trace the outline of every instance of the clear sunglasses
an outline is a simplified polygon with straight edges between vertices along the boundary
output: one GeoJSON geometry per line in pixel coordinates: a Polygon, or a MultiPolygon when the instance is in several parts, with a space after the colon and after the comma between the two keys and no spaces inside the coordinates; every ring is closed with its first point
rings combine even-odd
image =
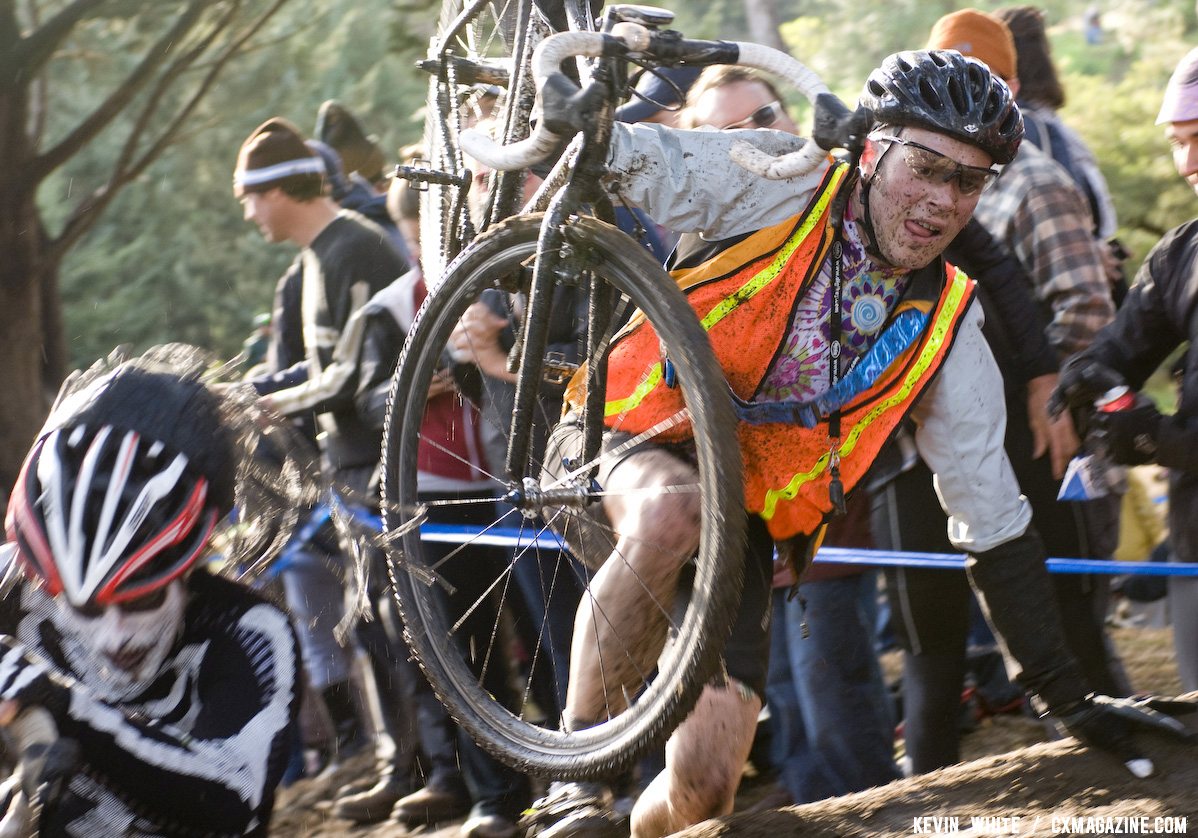
{"type": "Polygon", "coordinates": [[[876,141],[898,144],[904,148],[904,159],[909,169],[916,178],[932,183],[947,183],[956,178],[960,195],[971,196],[981,193],[1001,172],[997,169],[965,165],[935,150],[914,141],[891,135],[880,135],[872,138],[876,141]]]}

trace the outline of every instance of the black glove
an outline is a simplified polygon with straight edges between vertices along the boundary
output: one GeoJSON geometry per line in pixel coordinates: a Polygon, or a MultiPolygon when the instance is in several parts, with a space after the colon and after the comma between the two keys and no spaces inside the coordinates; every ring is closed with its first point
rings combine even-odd
{"type": "Polygon", "coordinates": [[[28,652],[25,646],[10,635],[0,633],[0,701],[15,700],[23,707],[42,706],[57,717],[66,709],[69,699],[69,686],[60,679],[56,678],[45,663],[28,652]]]}
{"type": "Polygon", "coordinates": [[[1056,709],[1052,713],[1072,735],[1088,746],[1108,753],[1120,759],[1132,774],[1141,779],[1152,775],[1155,769],[1153,763],[1138,750],[1131,735],[1139,731],[1155,731],[1189,743],[1198,742],[1198,736],[1170,716],[1190,714],[1198,711],[1198,702],[1150,697],[1138,699],[1097,695],[1088,697],[1068,706],[1056,709]]]}
{"type": "Polygon", "coordinates": [[[1122,376],[1114,370],[1082,354],[1078,354],[1069,358],[1061,368],[1057,385],[1050,397],[1047,406],[1051,416],[1058,416],[1067,408],[1074,409],[1093,410],[1095,400],[1111,389],[1126,383],[1122,376]]]}
{"type": "Polygon", "coordinates": [[[1097,411],[1092,420],[1094,428],[1102,435],[1111,460],[1122,465],[1138,465],[1154,461],[1157,455],[1158,438],[1163,418],[1152,401],[1138,393],[1135,402],[1131,408],[1111,412],[1097,411]]]}
{"type": "Polygon", "coordinates": [[[1073,706],[1093,691],[1067,646],[1052,583],[1045,564],[1045,549],[1034,527],[1030,526],[1023,535],[985,551],[974,552],[967,564],[967,572],[989,620],[999,633],[1011,658],[1017,663],[1016,682],[1025,690],[1036,693],[1049,708],[1073,706]]]}

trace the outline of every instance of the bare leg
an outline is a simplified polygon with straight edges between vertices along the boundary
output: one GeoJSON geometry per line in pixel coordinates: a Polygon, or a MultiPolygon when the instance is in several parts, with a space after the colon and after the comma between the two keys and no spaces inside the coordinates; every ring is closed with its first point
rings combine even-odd
{"type": "Polygon", "coordinates": [[[680,570],[698,546],[700,498],[696,492],[646,493],[645,488],[693,485],[698,477],[692,466],[663,451],[647,450],[632,455],[615,469],[606,484],[605,510],[617,534],[617,545],[595,576],[576,613],[567,701],[567,719],[576,724],[601,721],[626,709],[627,694],[634,694],[652,671],[663,645],[680,570]],[[637,492],[622,496],[620,491],[633,489],[637,492]]]}
{"type": "Polygon", "coordinates": [[[654,838],[670,834],[707,819],[727,814],[732,811],[743,768],[751,747],[761,706],[760,696],[738,687],[706,687],[695,709],[667,742],[665,770],[656,777],[638,800],[632,815],[632,838],[654,838]]]}

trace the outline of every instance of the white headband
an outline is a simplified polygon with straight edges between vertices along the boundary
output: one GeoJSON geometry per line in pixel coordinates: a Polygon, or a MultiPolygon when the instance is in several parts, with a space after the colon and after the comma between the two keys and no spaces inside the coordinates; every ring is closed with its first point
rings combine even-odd
{"type": "Polygon", "coordinates": [[[300,174],[325,174],[326,168],[323,160],[319,157],[308,157],[285,162],[262,168],[234,172],[234,184],[238,186],[251,186],[300,174]]]}

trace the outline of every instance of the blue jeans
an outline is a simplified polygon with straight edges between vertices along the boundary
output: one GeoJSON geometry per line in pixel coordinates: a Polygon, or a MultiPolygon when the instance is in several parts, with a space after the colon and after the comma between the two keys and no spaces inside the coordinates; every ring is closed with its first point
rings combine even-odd
{"type": "Polygon", "coordinates": [[[773,591],[773,625],[767,695],[774,730],[773,751],[781,782],[797,804],[858,791],[892,781],[900,776],[894,760],[894,725],[892,709],[873,644],[874,632],[867,606],[876,596],[876,572],[870,571],[857,575],[800,584],[799,596],[788,602],[786,588],[773,591]],[[801,637],[804,620],[810,636],[801,637]]]}
{"type": "Polygon", "coordinates": [[[344,585],[330,565],[341,560],[318,549],[305,549],[296,553],[291,564],[281,573],[286,602],[293,616],[304,664],[313,688],[319,691],[334,683],[344,681],[349,677],[352,653],[337,641],[333,631],[344,616],[344,585]]]}

